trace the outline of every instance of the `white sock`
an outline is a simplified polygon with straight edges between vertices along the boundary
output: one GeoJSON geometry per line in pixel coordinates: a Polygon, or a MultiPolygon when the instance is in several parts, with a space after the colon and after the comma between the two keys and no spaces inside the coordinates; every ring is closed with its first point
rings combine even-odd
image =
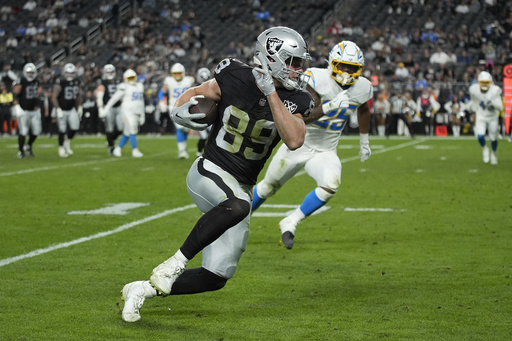
{"type": "Polygon", "coordinates": [[[186,258],[183,254],[180,249],[175,253],[174,257],[180,261],[186,266],[188,262],[190,260],[186,258]]]}
{"type": "Polygon", "coordinates": [[[177,143],[178,147],[178,151],[181,153],[182,152],[186,152],[186,142],[179,142],[177,143]]]}
{"type": "Polygon", "coordinates": [[[151,298],[157,296],[157,291],[153,288],[149,282],[150,281],[143,281],[142,286],[143,284],[144,290],[145,298],[151,298]]]}

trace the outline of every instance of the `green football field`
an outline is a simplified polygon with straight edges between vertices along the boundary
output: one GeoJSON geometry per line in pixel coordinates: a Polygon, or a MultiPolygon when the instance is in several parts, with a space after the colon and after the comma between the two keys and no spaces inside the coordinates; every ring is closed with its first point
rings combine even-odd
{"type": "MultiPolygon", "coordinates": [[[[249,243],[233,279],[221,291],[147,300],[141,312],[143,320],[129,324],[121,319],[120,289],[130,281],[148,279],[152,269],[173,254],[180,246],[200,215],[186,191],[185,177],[192,160],[178,160],[175,140],[170,137],[139,137],[139,149],[146,155],[141,159],[108,157],[103,137],[77,137],[73,142],[74,155],[66,159],[58,159],[56,138],[41,137],[35,144],[33,159],[17,159],[16,138],[0,138],[0,340],[384,340],[512,340],[512,144],[500,139],[497,166],[482,163],[480,148],[475,138],[371,138],[372,158],[363,164],[358,159],[358,136],[343,137],[338,151],[343,164],[342,187],[324,210],[300,223],[292,251],[280,246],[278,223],[316,184],[301,172],[252,216],[249,243]]],[[[194,156],[196,139],[189,141],[189,153],[194,156]]],[[[188,266],[200,266],[200,254],[188,266]]],[[[122,151],[129,156],[129,145],[122,151]]]]}

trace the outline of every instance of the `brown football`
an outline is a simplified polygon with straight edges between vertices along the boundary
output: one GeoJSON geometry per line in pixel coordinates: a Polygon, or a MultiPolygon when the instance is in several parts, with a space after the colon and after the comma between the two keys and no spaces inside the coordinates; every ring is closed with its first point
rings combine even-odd
{"type": "Polygon", "coordinates": [[[205,123],[209,125],[213,124],[216,119],[218,112],[218,108],[216,102],[206,97],[198,97],[194,98],[199,102],[197,104],[189,107],[189,113],[204,113],[207,115],[201,119],[195,119],[194,121],[198,123],[205,123]]]}

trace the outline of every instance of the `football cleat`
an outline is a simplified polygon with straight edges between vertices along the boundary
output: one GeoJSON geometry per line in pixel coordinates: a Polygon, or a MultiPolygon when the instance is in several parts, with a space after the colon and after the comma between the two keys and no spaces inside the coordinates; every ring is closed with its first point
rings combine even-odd
{"type": "Polygon", "coordinates": [[[109,151],[109,155],[112,156],[114,156],[114,147],[112,146],[113,147],[108,147],[109,151]]]}
{"type": "Polygon", "coordinates": [[[189,155],[187,151],[183,151],[179,152],[179,159],[189,159],[189,155]]]}
{"type": "Polygon", "coordinates": [[[294,234],[288,231],[287,231],[282,234],[280,242],[283,245],[288,249],[292,249],[294,244],[294,234]]]}
{"type": "Polygon", "coordinates": [[[124,307],[122,311],[122,319],[127,322],[135,322],[141,319],[140,313],[140,309],[142,308],[145,298],[145,294],[143,285],[143,281],[137,281],[125,285],[121,291],[122,295],[122,300],[125,301],[124,307]]]}
{"type": "Polygon", "coordinates": [[[68,156],[68,155],[65,149],[63,148],[65,147],[59,146],[59,150],[58,151],[59,153],[59,157],[63,158],[67,158],[68,156]]]}
{"type": "Polygon", "coordinates": [[[25,158],[25,153],[22,151],[18,151],[18,154],[17,155],[19,159],[21,159],[25,158]]]}
{"type": "Polygon", "coordinates": [[[490,159],[489,152],[489,150],[487,146],[486,146],[484,147],[483,148],[483,162],[485,163],[489,163],[490,159]]]}
{"type": "Polygon", "coordinates": [[[120,157],[122,156],[121,149],[119,146],[116,146],[113,151],[113,155],[116,157],[120,157]]]}
{"type": "Polygon", "coordinates": [[[490,156],[490,161],[492,165],[497,165],[498,163],[498,161],[497,156],[495,152],[492,152],[490,156]]]}
{"type": "Polygon", "coordinates": [[[30,147],[27,149],[27,153],[29,157],[34,157],[34,155],[32,150],[30,147]]]}
{"type": "Polygon", "coordinates": [[[182,274],[185,269],[185,264],[180,261],[173,256],[167,260],[162,263],[153,270],[150,279],[150,284],[163,295],[166,296],[170,294],[172,286],[178,277],[182,274]]]}
{"type": "Polygon", "coordinates": [[[132,150],[132,157],[136,158],[140,158],[143,157],[143,153],[142,153],[136,148],[132,150]]]}
{"type": "Polygon", "coordinates": [[[72,155],[74,154],[71,148],[70,144],[70,140],[65,140],[64,143],[64,148],[66,152],[68,155],[72,155]]]}

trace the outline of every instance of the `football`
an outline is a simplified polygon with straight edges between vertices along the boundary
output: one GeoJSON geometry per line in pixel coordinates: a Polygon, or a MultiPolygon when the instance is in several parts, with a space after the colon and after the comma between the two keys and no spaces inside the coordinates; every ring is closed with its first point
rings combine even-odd
{"type": "Polygon", "coordinates": [[[209,98],[201,96],[195,98],[198,102],[197,104],[189,107],[189,113],[204,113],[207,115],[203,118],[193,120],[198,123],[205,123],[209,125],[213,124],[215,120],[218,113],[217,103],[209,98]]]}

